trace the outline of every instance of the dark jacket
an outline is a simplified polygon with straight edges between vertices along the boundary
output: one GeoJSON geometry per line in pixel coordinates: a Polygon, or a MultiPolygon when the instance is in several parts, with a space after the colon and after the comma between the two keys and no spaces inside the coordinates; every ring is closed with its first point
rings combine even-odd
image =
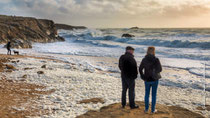
{"type": "Polygon", "coordinates": [[[11,47],[11,42],[8,42],[6,46],[7,49],[9,50],[11,47]]]}
{"type": "Polygon", "coordinates": [[[149,55],[151,54],[147,55],[146,55],[143,59],[140,65],[139,70],[141,77],[144,81],[155,81],[156,79],[152,77],[153,73],[153,68],[155,68],[156,73],[160,73],[162,71],[162,67],[160,62],[158,58],[157,58],[153,55],[149,55]],[[144,69],[144,73],[143,71],[144,69]]]}
{"type": "Polygon", "coordinates": [[[121,71],[121,76],[125,78],[134,79],[136,79],[138,74],[137,65],[136,60],[135,60],[133,55],[131,53],[127,52],[125,54],[120,57],[119,61],[119,65],[118,65],[121,71]]]}

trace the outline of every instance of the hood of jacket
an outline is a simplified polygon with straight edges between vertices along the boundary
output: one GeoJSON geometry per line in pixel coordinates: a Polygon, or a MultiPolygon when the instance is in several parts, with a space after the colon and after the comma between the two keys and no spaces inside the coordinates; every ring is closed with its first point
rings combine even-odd
{"type": "Polygon", "coordinates": [[[153,55],[149,54],[145,56],[145,59],[150,62],[154,62],[156,59],[157,58],[153,55]]]}

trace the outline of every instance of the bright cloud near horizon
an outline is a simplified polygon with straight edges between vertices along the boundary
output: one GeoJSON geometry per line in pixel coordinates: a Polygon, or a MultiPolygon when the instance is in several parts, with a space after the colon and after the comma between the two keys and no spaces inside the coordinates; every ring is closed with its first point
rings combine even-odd
{"type": "Polygon", "coordinates": [[[41,18],[51,19],[58,23],[61,23],[73,25],[81,25],[89,27],[98,28],[112,28],[131,27],[135,26],[142,27],[154,28],[169,27],[210,27],[210,0],[0,0],[0,14],[8,15],[25,16],[41,18]]]}

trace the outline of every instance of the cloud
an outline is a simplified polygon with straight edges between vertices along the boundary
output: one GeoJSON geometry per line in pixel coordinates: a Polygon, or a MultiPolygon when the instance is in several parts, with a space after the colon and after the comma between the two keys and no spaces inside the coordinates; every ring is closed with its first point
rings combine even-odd
{"type": "Polygon", "coordinates": [[[135,20],[150,18],[159,18],[163,17],[167,18],[195,17],[210,13],[210,0],[11,0],[6,0],[4,1],[0,1],[0,13],[4,12],[2,13],[17,15],[33,16],[41,18],[47,18],[52,19],[58,22],[70,23],[74,23],[78,24],[78,22],[85,23],[89,20],[90,21],[99,21],[97,22],[104,21],[102,22],[113,20],[126,20],[137,19],[135,20]]]}
{"type": "Polygon", "coordinates": [[[37,13],[44,12],[41,14],[47,14],[45,15],[52,14],[52,13],[56,15],[59,14],[63,14],[70,13],[80,15],[91,15],[95,14],[102,15],[109,15],[117,13],[131,15],[146,14],[151,13],[155,14],[162,13],[167,13],[167,11],[171,11],[174,13],[180,13],[180,11],[187,11],[187,9],[194,11],[201,10],[203,9],[208,10],[209,6],[205,5],[210,2],[209,0],[203,0],[203,2],[199,2],[195,0],[193,2],[189,2],[193,0],[169,0],[172,2],[167,2],[167,0],[114,0],[14,0],[9,2],[14,5],[13,6],[19,9],[24,9],[24,12],[28,12],[34,14],[32,13],[39,12],[37,13]]]}
{"type": "Polygon", "coordinates": [[[207,6],[195,5],[190,6],[188,5],[182,5],[178,7],[166,7],[163,9],[163,13],[161,13],[165,16],[170,17],[194,17],[206,14],[208,14],[210,10],[210,8],[206,7],[207,6]]]}

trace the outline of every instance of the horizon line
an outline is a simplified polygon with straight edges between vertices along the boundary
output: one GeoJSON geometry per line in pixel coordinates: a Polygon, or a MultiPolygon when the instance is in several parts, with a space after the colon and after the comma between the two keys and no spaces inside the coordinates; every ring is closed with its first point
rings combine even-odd
{"type": "MultiPolygon", "coordinates": [[[[210,27],[137,27],[140,29],[210,29],[210,27]]],[[[133,27],[86,27],[88,28],[101,29],[123,29],[121,28],[129,29],[133,27]]]]}
{"type": "Polygon", "coordinates": [[[7,14],[0,14],[0,15],[5,16],[21,17],[35,18],[38,19],[45,19],[54,21],[55,24],[64,24],[74,26],[84,26],[91,29],[91,28],[94,29],[123,29],[121,28],[129,29],[133,27],[138,27],[140,29],[210,29],[210,26],[204,27],[192,27],[194,26],[190,27],[192,26],[186,27],[142,27],[138,26],[124,27],[99,27],[101,26],[97,27],[89,27],[84,25],[80,25],[74,24],[76,25],[72,24],[59,22],[56,22],[52,19],[44,18],[40,18],[33,16],[16,15],[7,14]]]}

